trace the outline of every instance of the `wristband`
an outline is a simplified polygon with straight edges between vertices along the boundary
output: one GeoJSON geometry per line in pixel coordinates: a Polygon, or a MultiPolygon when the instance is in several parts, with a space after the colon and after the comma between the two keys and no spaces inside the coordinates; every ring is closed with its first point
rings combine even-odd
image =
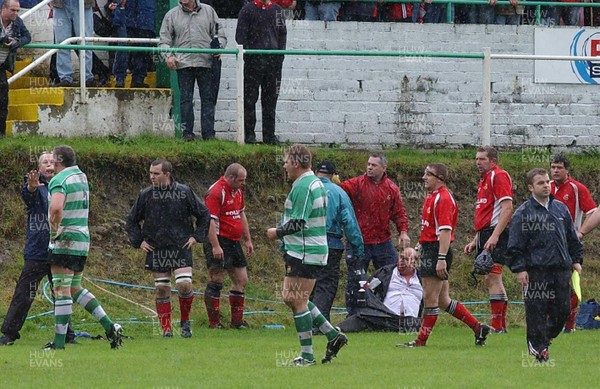
{"type": "Polygon", "coordinates": [[[445,261],[446,259],[446,254],[444,254],[438,253],[438,261],[442,260],[445,261]]]}

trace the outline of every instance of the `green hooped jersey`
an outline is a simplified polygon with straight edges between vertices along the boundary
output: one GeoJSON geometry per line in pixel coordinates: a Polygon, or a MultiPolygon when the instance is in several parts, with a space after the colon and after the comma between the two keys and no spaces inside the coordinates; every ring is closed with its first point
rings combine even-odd
{"type": "Polygon", "coordinates": [[[327,264],[328,252],[326,222],[326,211],[327,195],[323,184],[311,171],[302,175],[295,180],[291,190],[285,202],[285,208],[282,225],[293,219],[306,221],[304,229],[293,234],[287,235],[283,238],[285,251],[289,255],[296,258],[302,259],[305,264],[325,266],[327,264]]]}
{"type": "Polygon", "coordinates": [[[60,225],[62,232],[53,243],[52,253],[57,254],[61,254],[81,256],[87,256],[90,244],[90,236],[88,228],[89,200],[89,188],[86,175],[76,166],[72,166],[64,169],[52,178],[49,184],[49,194],[62,193],[65,195],[65,201],[63,205],[63,217],[60,225]]]}

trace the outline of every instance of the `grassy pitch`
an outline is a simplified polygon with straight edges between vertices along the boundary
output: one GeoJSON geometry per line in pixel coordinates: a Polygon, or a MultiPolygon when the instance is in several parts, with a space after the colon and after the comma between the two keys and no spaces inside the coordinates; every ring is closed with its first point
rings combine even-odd
{"type": "MultiPolygon", "coordinates": [[[[23,387],[146,388],[405,388],[584,388],[597,386],[598,339],[600,331],[577,331],[574,335],[559,335],[550,349],[550,362],[540,365],[526,353],[524,329],[511,329],[508,334],[489,336],[487,346],[475,347],[472,331],[465,327],[450,327],[442,323],[435,328],[426,348],[398,349],[394,344],[413,340],[415,334],[377,333],[349,334],[350,342],[331,364],[299,368],[281,366],[298,355],[299,347],[296,333],[291,329],[210,330],[193,326],[194,334],[190,340],[178,337],[164,340],[154,326],[129,324],[125,329],[134,339],[126,339],[122,349],[111,351],[106,341],[82,339],[79,345],[68,345],[66,350],[44,351],[39,349],[51,336],[51,328],[23,332],[23,338],[14,345],[0,348],[1,388],[23,387]]],[[[314,337],[314,352],[319,362],[325,351],[326,340],[324,336],[314,337]]],[[[95,334],[100,332],[100,326],[90,326],[85,329],[95,334]]]]}

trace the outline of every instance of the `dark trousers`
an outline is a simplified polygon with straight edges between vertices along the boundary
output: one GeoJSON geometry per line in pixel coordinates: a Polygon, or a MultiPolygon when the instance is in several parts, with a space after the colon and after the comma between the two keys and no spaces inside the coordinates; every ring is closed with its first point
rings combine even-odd
{"type": "Polygon", "coordinates": [[[348,279],[345,296],[346,298],[346,307],[348,312],[348,316],[355,314],[357,306],[356,301],[359,288],[359,281],[367,280],[367,274],[370,263],[372,262],[375,269],[376,270],[386,265],[397,263],[397,253],[391,240],[377,244],[364,244],[365,256],[359,260],[354,255],[350,246],[346,246],[346,260],[348,268],[348,279]]]}
{"type": "Polygon", "coordinates": [[[6,136],[6,122],[8,114],[9,94],[9,87],[6,74],[6,62],[0,65],[0,137],[6,136]]]}
{"type": "Polygon", "coordinates": [[[250,55],[245,58],[244,75],[244,117],[245,139],[246,143],[254,143],[256,140],[255,132],[256,120],[256,103],[260,92],[262,111],[262,128],[263,142],[268,143],[276,143],[275,130],[275,115],[280,86],[282,70],[282,56],[254,55],[250,55]]]}
{"type": "Polygon", "coordinates": [[[329,249],[327,265],[321,269],[317,276],[316,281],[311,300],[319,309],[324,316],[329,320],[331,308],[337,292],[340,276],[340,263],[343,252],[343,250],[337,249],[329,249]]]}
{"type": "Polygon", "coordinates": [[[12,300],[1,328],[1,332],[14,340],[20,338],[19,332],[23,325],[36,295],[40,282],[45,276],[49,275],[50,269],[49,262],[43,261],[25,260],[23,269],[17,282],[12,300]]]}
{"type": "MultiPolygon", "coordinates": [[[[151,66],[152,60],[151,52],[129,52],[129,59],[130,67],[132,74],[132,83],[142,84],[147,75],[148,70],[151,66]]],[[[154,38],[155,36],[153,31],[134,28],[127,28],[127,36],[130,38],[154,38]]],[[[147,46],[147,44],[132,44],[132,46],[147,46]]]]}
{"type": "Polygon", "coordinates": [[[536,351],[541,351],[549,346],[551,340],[559,335],[570,314],[570,283],[571,271],[567,269],[528,269],[529,284],[524,294],[524,300],[526,312],[527,339],[536,351]]]}
{"type": "Polygon", "coordinates": [[[193,136],[194,121],[195,121],[193,102],[195,84],[198,85],[199,94],[201,102],[201,130],[203,139],[207,139],[214,138],[215,134],[214,128],[215,106],[212,78],[212,72],[210,68],[196,67],[177,69],[179,91],[180,89],[180,105],[181,123],[183,135],[193,136]]]}

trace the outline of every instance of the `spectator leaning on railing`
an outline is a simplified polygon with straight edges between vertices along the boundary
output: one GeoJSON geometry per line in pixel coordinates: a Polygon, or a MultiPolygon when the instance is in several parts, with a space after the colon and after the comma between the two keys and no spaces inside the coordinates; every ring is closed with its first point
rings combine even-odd
{"type": "MultiPolygon", "coordinates": [[[[53,0],[52,4],[53,10],[54,32],[55,43],[60,43],[69,38],[80,35],[79,4],[79,0],[53,0]]],[[[73,86],[73,71],[70,50],[59,50],[57,54],[57,65],[58,76],[60,80],[59,86],[64,87],[68,87],[73,86]]],[[[93,37],[93,16],[92,7],[95,0],[84,0],[84,17],[85,29],[84,33],[85,37],[93,37]]],[[[85,74],[86,86],[91,87],[97,86],[92,71],[92,51],[88,50],[85,53],[85,62],[86,72],[85,74]]]]}
{"type": "Polygon", "coordinates": [[[495,10],[496,15],[495,18],[495,24],[504,25],[521,25],[521,17],[524,12],[524,6],[518,6],[518,0],[510,0],[511,5],[496,5],[495,10]]]}

